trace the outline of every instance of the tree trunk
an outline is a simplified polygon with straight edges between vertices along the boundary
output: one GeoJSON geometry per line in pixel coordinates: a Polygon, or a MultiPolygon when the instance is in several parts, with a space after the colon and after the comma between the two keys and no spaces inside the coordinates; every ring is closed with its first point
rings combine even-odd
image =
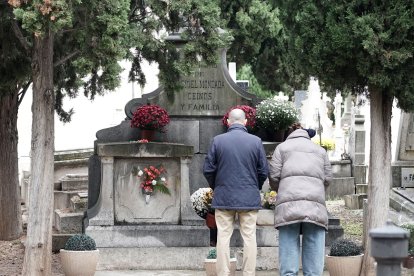
{"type": "Polygon", "coordinates": [[[32,156],[31,165],[31,174],[29,198],[29,212],[27,232],[26,247],[22,274],[31,276],[44,275],[51,275],[52,222],[53,206],[54,143],[54,103],[53,80],[53,35],[51,31],[47,31],[42,37],[35,37],[32,65],[33,81],[33,100],[32,111],[33,115],[32,130],[32,141],[31,152],[32,156]]]}
{"type": "Polygon", "coordinates": [[[370,252],[371,242],[368,234],[371,229],[384,226],[388,215],[389,207],[389,196],[391,184],[391,126],[392,104],[393,99],[385,94],[385,92],[380,90],[370,89],[370,111],[371,123],[369,177],[368,190],[368,213],[365,217],[367,220],[367,230],[364,234],[365,248],[363,265],[361,275],[375,275],[374,264],[374,260],[369,254],[370,252]]]}
{"type": "Polygon", "coordinates": [[[17,148],[18,142],[17,123],[18,101],[18,95],[17,91],[0,91],[0,178],[0,240],[11,240],[16,239],[21,235],[22,231],[20,198],[18,176],[18,152],[17,148]]]}

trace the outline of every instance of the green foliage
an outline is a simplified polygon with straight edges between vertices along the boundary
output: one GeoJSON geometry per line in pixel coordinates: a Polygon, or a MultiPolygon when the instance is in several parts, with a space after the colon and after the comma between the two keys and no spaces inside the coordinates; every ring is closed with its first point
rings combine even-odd
{"type": "Polygon", "coordinates": [[[274,93],[272,93],[272,91],[262,88],[262,87],[258,82],[252,71],[251,66],[251,65],[246,64],[240,68],[237,73],[237,79],[240,80],[248,80],[249,82],[249,87],[248,92],[256,95],[261,98],[267,98],[272,97],[274,93]]]}
{"type": "Polygon", "coordinates": [[[68,239],[65,245],[65,250],[76,251],[89,251],[96,250],[96,245],[94,240],[89,236],[85,234],[76,234],[68,239]]]}
{"type": "Polygon", "coordinates": [[[414,224],[410,224],[409,223],[401,225],[402,228],[406,230],[410,233],[409,244],[408,252],[410,255],[414,255],[414,224]]]}
{"type": "Polygon", "coordinates": [[[199,56],[207,64],[217,63],[217,49],[226,47],[232,39],[229,33],[224,33],[220,32],[219,28],[224,28],[225,22],[220,19],[220,9],[217,2],[205,0],[200,1],[192,0],[174,1],[169,2],[159,1],[147,1],[144,6],[142,1],[134,1],[134,8],[133,12],[130,16],[132,23],[137,30],[135,41],[139,41],[135,47],[135,52],[131,55],[133,63],[129,78],[141,84],[145,84],[145,78],[140,63],[144,59],[150,62],[157,62],[159,66],[160,72],[158,77],[168,94],[181,89],[181,85],[176,81],[181,74],[188,74],[199,62],[199,56]],[[170,33],[177,32],[180,27],[182,42],[178,50],[175,44],[170,41],[165,40],[165,32],[170,33]],[[146,15],[144,25],[140,21],[143,15],[146,15]],[[148,8],[154,11],[148,14],[148,8]],[[153,28],[148,30],[147,24],[153,28]],[[154,35],[155,30],[158,35],[154,35]]]}
{"type": "MultiPolygon", "coordinates": [[[[31,50],[33,38],[41,36],[48,32],[54,33],[54,46],[53,53],[55,65],[54,72],[54,83],[56,95],[55,109],[63,121],[69,121],[73,110],[66,111],[61,107],[65,97],[76,97],[82,88],[86,96],[92,99],[97,95],[103,95],[106,91],[115,89],[120,83],[119,75],[122,70],[118,62],[124,58],[133,61],[129,76],[131,81],[136,81],[143,86],[147,82],[141,67],[141,61],[158,62],[160,71],[159,78],[168,93],[181,88],[177,79],[181,74],[190,72],[201,56],[206,63],[217,63],[217,49],[227,46],[231,40],[229,33],[223,33],[218,30],[225,27],[225,22],[220,17],[220,8],[218,2],[205,0],[165,1],[112,0],[70,1],[62,0],[50,1],[36,0],[32,1],[10,0],[10,4],[2,4],[0,8],[8,11],[16,17],[17,26],[22,33],[22,39],[18,40],[15,33],[8,31],[6,40],[10,40],[17,44],[25,44],[31,50]],[[183,30],[182,37],[187,43],[181,45],[180,49],[176,49],[176,45],[165,40],[167,34],[183,30]]],[[[17,52],[13,63],[14,68],[30,68],[14,75],[21,75],[27,79],[31,78],[30,65],[32,56],[25,52],[17,52]]],[[[10,15],[3,26],[8,26],[8,30],[13,19],[10,15]]],[[[0,83],[6,83],[3,79],[8,74],[0,76],[0,83]]],[[[15,78],[9,78],[8,81],[15,85],[15,78]]]]}
{"type": "Polygon", "coordinates": [[[276,91],[282,91],[291,95],[293,94],[293,88],[296,84],[291,81],[295,78],[290,76],[291,65],[284,55],[286,51],[286,47],[282,25],[279,19],[279,9],[272,6],[268,1],[258,0],[236,1],[227,0],[219,2],[222,12],[221,16],[226,22],[227,29],[231,31],[234,39],[228,48],[227,56],[229,61],[235,61],[240,69],[244,64],[249,64],[254,75],[258,82],[263,88],[257,89],[256,84],[250,84],[255,88],[251,91],[264,98],[262,94],[265,90],[276,91]]]}
{"type": "Polygon", "coordinates": [[[216,248],[213,248],[209,250],[207,257],[207,259],[216,259],[217,257],[217,255],[216,248]]]}
{"type": "Polygon", "coordinates": [[[281,1],[273,0],[274,4],[280,9],[280,17],[286,33],[287,53],[291,61],[292,70],[305,75],[316,76],[329,92],[342,91],[351,91],[355,93],[366,93],[371,92],[384,94],[391,98],[395,96],[399,100],[397,105],[406,111],[413,110],[414,106],[414,80],[410,77],[414,68],[413,52],[414,48],[414,3],[405,1],[382,1],[378,2],[364,1],[303,1],[281,1]]]}
{"type": "Polygon", "coordinates": [[[228,55],[230,61],[235,61],[240,67],[246,63],[252,64],[258,55],[263,51],[263,47],[273,38],[276,38],[279,34],[281,27],[278,17],[278,10],[272,7],[267,1],[258,0],[236,1],[226,0],[220,2],[221,16],[226,22],[227,29],[231,31],[234,38],[229,48],[228,55]]]}
{"type": "Polygon", "coordinates": [[[361,254],[362,252],[362,247],[358,245],[354,242],[352,240],[344,239],[336,239],[331,245],[329,256],[356,256],[361,254]]]}
{"type": "MultiPolygon", "coordinates": [[[[211,248],[208,253],[207,257],[205,258],[210,259],[216,259],[217,257],[217,253],[216,248],[211,248]]],[[[234,258],[234,253],[232,252],[230,252],[230,258],[234,258]]]]}
{"type": "Polygon", "coordinates": [[[164,194],[172,195],[171,194],[171,193],[168,188],[169,187],[164,186],[166,185],[160,184],[156,183],[158,184],[153,186],[154,192],[158,191],[164,194]]]}
{"type": "Polygon", "coordinates": [[[31,69],[30,62],[30,57],[20,43],[13,30],[13,19],[14,15],[9,7],[0,4],[0,97],[2,93],[9,93],[11,92],[16,93],[29,81],[31,69]]]}

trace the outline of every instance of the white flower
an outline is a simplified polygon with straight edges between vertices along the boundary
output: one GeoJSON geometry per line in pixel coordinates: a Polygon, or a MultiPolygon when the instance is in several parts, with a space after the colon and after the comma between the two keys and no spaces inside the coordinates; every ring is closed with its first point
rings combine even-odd
{"type": "Polygon", "coordinates": [[[138,175],[140,178],[143,174],[143,171],[141,169],[138,173],[138,175]]]}
{"type": "Polygon", "coordinates": [[[157,183],[156,179],[155,181],[154,179],[152,182],[152,185],[156,185],[157,183]]]}
{"type": "Polygon", "coordinates": [[[163,176],[161,179],[162,182],[165,182],[166,180],[165,176],[164,178],[163,176]]]}

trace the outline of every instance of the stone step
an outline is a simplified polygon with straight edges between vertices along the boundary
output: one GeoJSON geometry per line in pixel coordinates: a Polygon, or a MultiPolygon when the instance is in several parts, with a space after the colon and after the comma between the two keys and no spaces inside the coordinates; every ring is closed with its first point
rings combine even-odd
{"type": "MultiPolygon", "coordinates": [[[[166,225],[134,225],[94,226],[86,226],[85,232],[94,239],[98,247],[112,248],[133,247],[139,248],[156,247],[198,247],[209,246],[210,242],[210,229],[205,226],[166,225]]],[[[272,226],[256,226],[256,236],[257,246],[262,247],[278,247],[278,236],[279,232],[272,226]]],[[[326,246],[330,245],[332,241],[343,235],[343,228],[339,224],[339,220],[331,217],[329,220],[328,230],[326,233],[326,246]]],[[[243,241],[237,224],[236,223],[230,243],[231,246],[236,247],[243,246],[243,241]]]]}
{"type": "Polygon", "coordinates": [[[61,234],[83,233],[82,232],[82,221],[84,216],[84,212],[71,212],[68,210],[62,210],[56,209],[55,212],[55,229],[61,234]]]}
{"type": "Polygon", "coordinates": [[[345,195],[349,194],[353,194],[355,191],[355,181],[354,177],[334,177],[333,180],[332,184],[327,187],[326,190],[326,200],[342,198],[345,195]]]}
{"type": "Polygon", "coordinates": [[[54,161],[64,161],[71,160],[84,159],[88,159],[92,154],[93,156],[93,148],[88,148],[86,149],[76,149],[72,150],[56,151],[54,153],[54,161]]]}
{"type": "Polygon", "coordinates": [[[79,190],[81,191],[54,191],[54,210],[59,209],[70,209],[73,211],[71,203],[71,198],[74,196],[79,196],[84,199],[84,196],[80,196],[82,193],[82,195],[86,194],[87,196],[87,191],[83,190],[79,190]]]}
{"type": "MultiPolygon", "coordinates": [[[[150,248],[99,248],[99,261],[97,266],[97,270],[204,270],[204,261],[211,247],[187,247],[183,248],[177,247],[152,247],[150,248]]],[[[256,271],[274,271],[272,275],[279,275],[276,271],[278,268],[278,247],[257,247],[256,271]]],[[[243,247],[232,247],[230,251],[234,252],[237,260],[237,269],[241,271],[243,260],[243,247]]],[[[325,248],[325,252],[329,252],[329,248],[325,248]]]]}
{"type": "Polygon", "coordinates": [[[363,207],[363,200],[367,198],[367,194],[349,194],[351,195],[346,195],[344,196],[345,206],[352,210],[358,209],[362,209],[363,207]]]}
{"type": "Polygon", "coordinates": [[[405,190],[398,188],[393,188],[390,192],[390,206],[398,212],[405,212],[407,213],[414,214],[414,204],[413,200],[414,190],[413,188],[406,188],[405,190]]]}
{"type": "Polygon", "coordinates": [[[356,184],[356,194],[366,194],[368,191],[368,184],[356,184]]]}
{"type": "Polygon", "coordinates": [[[60,179],[61,183],[61,187],[62,191],[86,190],[88,189],[88,175],[80,174],[67,174],[66,176],[60,179]]]}
{"type": "Polygon", "coordinates": [[[52,236],[52,252],[57,253],[62,249],[64,248],[66,243],[69,238],[75,235],[76,234],[67,234],[53,233],[52,236]]]}
{"type": "Polygon", "coordinates": [[[80,197],[79,194],[71,197],[70,201],[71,207],[71,211],[78,212],[83,212],[87,210],[88,198],[86,197],[80,197]]]}

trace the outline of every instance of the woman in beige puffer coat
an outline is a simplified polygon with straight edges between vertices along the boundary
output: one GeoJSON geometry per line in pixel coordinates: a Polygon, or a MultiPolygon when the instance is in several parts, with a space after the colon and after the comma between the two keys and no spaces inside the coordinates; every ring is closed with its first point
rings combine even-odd
{"type": "Polygon", "coordinates": [[[283,143],[277,146],[269,165],[269,183],[272,189],[278,193],[276,202],[275,215],[275,226],[279,231],[279,263],[280,275],[284,276],[291,275],[297,275],[299,270],[300,237],[302,233],[302,264],[304,276],[319,276],[323,274],[325,241],[325,232],[328,228],[328,216],[325,201],[325,189],[332,181],[331,166],[326,152],[323,148],[311,141],[307,130],[300,128],[291,133],[283,143]]]}

